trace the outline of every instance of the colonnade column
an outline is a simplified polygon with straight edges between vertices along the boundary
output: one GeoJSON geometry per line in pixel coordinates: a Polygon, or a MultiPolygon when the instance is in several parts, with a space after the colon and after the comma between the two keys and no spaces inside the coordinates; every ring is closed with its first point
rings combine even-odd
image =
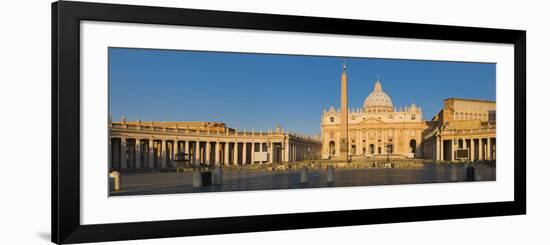
{"type": "Polygon", "coordinates": [[[225,142],[224,145],[224,165],[228,165],[229,163],[229,142],[225,142]]]}
{"type": "Polygon", "coordinates": [[[491,137],[487,138],[487,148],[488,153],[486,157],[486,160],[492,160],[492,151],[491,138],[489,138],[491,137]]]}
{"type": "Polygon", "coordinates": [[[295,148],[294,157],[295,161],[299,161],[302,160],[300,155],[301,149],[301,147],[297,144],[295,144],[295,148]]]}
{"type": "Polygon", "coordinates": [[[234,156],[233,154],[234,159],[233,163],[234,165],[238,165],[238,142],[235,142],[234,145],[234,156]]]}
{"type": "Polygon", "coordinates": [[[474,159],[474,139],[470,139],[470,161],[473,161],[474,159]]]}
{"type": "Polygon", "coordinates": [[[167,144],[166,140],[162,140],[161,149],[161,155],[162,163],[161,167],[164,168],[166,167],[167,163],[167,153],[166,148],[167,144]]]}
{"type": "Polygon", "coordinates": [[[454,137],[451,141],[451,162],[455,161],[455,140],[454,137]]]}
{"type": "Polygon", "coordinates": [[[481,138],[479,138],[478,141],[478,160],[482,160],[483,155],[482,157],[482,155],[483,143],[481,138]]]}
{"type": "Polygon", "coordinates": [[[108,141],[108,154],[109,158],[108,160],[109,166],[109,170],[110,172],[113,168],[113,158],[114,158],[112,154],[113,154],[112,148],[113,146],[112,142],[112,138],[109,138],[108,141]]]}
{"type": "Polygon", "coordinates": [[[246,142],[243,143],[242,158],[242,162],[243,166],[245,164],[247,164],[247,153],[248,147],[246,142]]]}
{"type": "Polygon", "coordinates": [[[444,151],[443,147],[444,149],[443,139],[440,137],[438,141],[439,141],[439,146],[440,144],[439,151],[439,160],[444,160],[443,155],[444,155],[444,151]]]}
{"type": "Polygon", "coordinates": [[[436,161],[440,161],[441,159],[439,157],[439,152],[441,149],[441,145],[439,141],[439,137],[436,137],[435,140],[435,159],[436,161]]]}
{"type": "Polygon", "coordinates": [[[289,157],[290,150],[290,146],[288,138],[287,140],[285,140],[283,144],[285,145],[283,160],[283,162],[289,162],[290,160],[290,155],[289,157]]]}
{"type": "Polygon", "coordinates": [[[149,168],[154,168],[154,140],[152,139],[150,139],[148,143],[149,147],[149,168]]]}
{"type": "MultiPolygon", "coordinates": [[[[254,164],[255,158],[254,156],[255,152],[255,143],[253,140],[251,148],[251,164],[254,164]]],[[[260,144],[260,148],[261,150],[261,146],[260,144]]]]}
{"type": "Polygon", "coordinates": [[[269,154],[268,163],[274,163],[274,157],[273,142],[269,142],[269,146],[268,144],[269,150],[269,154]]]}
{"type": "Polygon", "coordinates": [[[205,148],[205,161],[207,165],[210,165],[211,164],[210,160],[211,150],[211,142],[209,142],[207,141],[205,145],[206,145],[205,148]]]}
{"type": "Polygon", "coordinates": [[[188,157],[190,162],[191,163],[189,148],[189,141],[184,141],[183,143],[184,147],[183,147],[185,155],[186,153],[188,157]]]}
{"type": "Polygon", "coordinates": [[[136,169],[140,169],[141,167],[141,159],[142,155],[141,148],[141,144],[140,139],[136,138],[135,141],[135,148],[136,146],[135,152],[136,156],[135,157],[135,167],[136,169]]]}
{"type": "Polygon", "coordinates": [[[220,164],[220,142],[217,141],[215,144],[215,164],[218,165],[220,164]]]}
{"type": "Polygon", "coordinates": [[[178,152],[178,142],[175,138],[173,141],[171,155],[171,165],[174,167],[176,167],[176,165],[175,158],[176,160],[176,155],[178,152]]]}
{"type": "Polygon", "coordinates": [[[199,161],[200,157],[199,156],[200,152],[199,148],[200,150],[200,143],[199,141],[195,141],[195,147],[194,162],[195,164],[200,162],[199,161]]]}
{"type": "Polygon", "coordinates": [[[120,149],[121,155],[120,159],[121,163],[121,169],[126,169],[128,168],[127,161],[127,139],[125,138],[121,138],[121,145],[120,149]]]}

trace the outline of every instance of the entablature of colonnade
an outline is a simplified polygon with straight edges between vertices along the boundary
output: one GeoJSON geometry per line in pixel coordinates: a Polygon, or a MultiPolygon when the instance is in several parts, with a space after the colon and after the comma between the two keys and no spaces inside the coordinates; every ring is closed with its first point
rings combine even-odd
{"type": "Polygon", "coordinates": [[[154,138],[171,140],[175,139],[179,139],[183,140],[187,139],[192,140],[220,140],[235,141],[268,140],[272,140],[281,141],[285,139],[284,135],[271,135],[267,136],[263,135],[242,135],[228,134],[230,135],[222,134],[192,134],[194,133],[186,134],[178,133],[156,132],[140,132],[122,131],[114,130],[110,132],[110,137],[123,137],[146,138],[154,138]]]}
{"type": "Polygon", "coordinates": [[[439,135],[443,137],[481,137],[492,136],[496,136],[496,129],[492,128],[490,129],[474,129],[470,130],[450,131],[441,131],[439,135]]]}
{"type": "Polygon", "coordinates": [[[158,131],[131,130],[129,129],[115,129],[111,128],[110,135],[111,138],[116,137],[134,138],[145,139],[152,138],[162,140],[176,140],[209,141],[229,141],[233,142],[238,141],[238,142],[245,141],[249,142],[254,141],[270,141],[279,142],[287,140],[291,140],[295,142],[299,142],[305,144],[320,144],[321,142],[316,140],[300,137],[296,135],[288,136],[290,135],[279,132],[274,132],[270,133],[264,132],[243,132],[221,133],[213,133],[188,131],[180,132],[158,131]]]}

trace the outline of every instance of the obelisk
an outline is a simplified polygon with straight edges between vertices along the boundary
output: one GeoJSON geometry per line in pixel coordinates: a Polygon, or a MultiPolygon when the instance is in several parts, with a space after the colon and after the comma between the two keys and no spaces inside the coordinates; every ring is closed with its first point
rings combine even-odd
{"type": "Polygon", "coordinates": [[[348,111],[347,90],[347,83],[346,64],[344,60],[342,75],[341,76],[341,102],[340,117],[341,115],[340,122],[340,160],[348,161],[348,111]]]}

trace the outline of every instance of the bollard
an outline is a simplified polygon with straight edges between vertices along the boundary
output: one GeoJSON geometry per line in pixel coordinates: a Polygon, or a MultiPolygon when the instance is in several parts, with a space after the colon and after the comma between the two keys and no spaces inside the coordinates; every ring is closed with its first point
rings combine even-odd
{"type": "Polygon", "coordinates": [[[109,173],[109,182],[111,190],[117,191],[120,190],[120,173],[117,171],[111,171],[113,172],[109,173]]]}
{"type": "Polygon", "coordinates": [[[213,182],[213,178],[212,171],[204,171],[199,174],[201,174],[202,186],[211,186],[213,182]]]}
{"type": "Polygon", "coordinates": [[[453,167],[452,167],[450,171],[451,171],[451,181],[455,182],[458,181],[458,176],[457,171],[459,171],[459,170],[453,167]]]}
{"type": "Polygon", "coordinates": [[[475,181],[475,167],[471,166],[467,166],[469,167],[466,167],[466,180],[469,181],[475,181]]]}
{"type": "Polygon", "coordinates": [[[223,179],[222,170],[220,166],[218,166],[214,169],[212,177],[212,181],[214,185],[221,185],[223,183],[223,179]]]}
{"type": "Polygon", "coordinates": [[[335,174],[335,170],[333,166],[329,166],[327,170],[327,183],[333,183],[335,178],[334,176],[335,174]]]}
{"type": "Polygon", "coordinates": [[[306,167],[302,167],[301,171],[300,172],[300,183],[303,184],[307,184],[308,172],[307,168],[306,167]]]}
{"type": "Polygon", "coordinates": [[[195,170],[193,174],[193,187],[196,188],[201,187],[202,185],[202,176],[200,170],[195,170]]]}

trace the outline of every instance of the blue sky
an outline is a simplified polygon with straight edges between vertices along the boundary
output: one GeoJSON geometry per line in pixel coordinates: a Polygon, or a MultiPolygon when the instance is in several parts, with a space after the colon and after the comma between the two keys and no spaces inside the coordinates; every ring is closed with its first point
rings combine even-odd
{"type": "MultiPolygon", "coordinates": [[[[286,129],[311,135],[318,133],[323,108],[339,107],[340,93],[340,79],[343,57],[332,57],[231,53],[141,49],[109,48],[109,113],[115,122],[123,116],[132,121],[139,119],[143,121],[213,121],[225,122],[230,128],[266,130],[279,124],[286,129]]],[[[423,108],[423,118],[428,121],[442,108],[443,100],[450,97],[495,100],[495,64],[454,62],[359,58],[346,58],[348,79],[348,103],[351,108],[359,108],[372,89],[378,75],[384,91],[391,96],[394,107],[403,107],[414,103],[423,108]]]]}

